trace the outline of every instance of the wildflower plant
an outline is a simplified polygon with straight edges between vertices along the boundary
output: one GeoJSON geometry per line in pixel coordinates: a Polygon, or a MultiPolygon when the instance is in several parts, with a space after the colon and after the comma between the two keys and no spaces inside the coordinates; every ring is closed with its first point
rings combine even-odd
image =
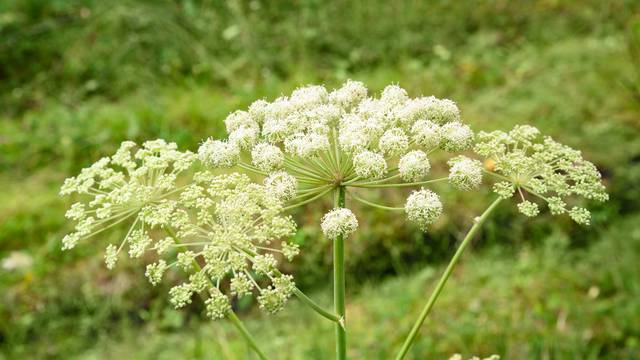
{"type": "Polygon", "coordinates": [[[333,193],[334,208],[322,218],[321,228],[325,236],[334,242],[334,312],[340,320],[336,325],[338,359],[346,356],[345,310],[344,301],[344,244],[346,237],[358,228],[357,217],[346,206],[346,197],[369,206],[391,211],[405,212],[408,219],[424,231],[442,215],[442,204],[438,195],[427,187],[433,183],[450,181],[454,187],[469,190],[479,186],[482,175],[480,163],[457,155],[455,163],[459,163],[452,177],[430,178],[431,163],[430,158],[434,152],[455,153],[470,149],[473,144],[473,132],[469,126],[463,123],[457,106],[452,100],[429,97],[410,98],[405,90],[395,85],[388,86],[377,96],[371,96],[364,84],[356,81],[348,81],[333,91],[318,85],[300,87],[287,96],[282,96],[271,102],[259,99],[246,109],[233,112],[224,121],[228,136],[225,140],[207,139],[198,150],[200,160],[212,168],[227,168],[235,166],[248,172],[265,177],[264,184],[288,203],[285,210],[303,206],[333,193]],[[360,194],[366,189],[415,187],[404,206],[383,205],[366,199],[360,194]]]}
{"type": "Polygon", "coordinates": [[[269,102],[260,99],[244,110],[233,111],[225,120],[227,139],[205,139],[195,153],[178,151],[176,145],[159,140],[145,142],[141,147],[126,141],[112,157],[102,159],[64,183],[60,194],[81,197],[67,212],[67,217],[78,222],[74,231],[63,239],[63,249],[70,249],[88,237],[124,222],[130,227],[120,243],[107,245],[104,262],[111,269],[125,251],[131,258],[155,259],[148,263],[145,274],[152,285],[158,284],[167,270],[184,273],[185,281],[170,288],[170,301],[177,309],[190,303],[195,293],[203,298],[209,318],[229,318],[262,360],[267,357],[231,309],[231,297],[255,296],[260,308],[271,314],[282,309],[292,294],[335,325],[336,359],[346,359],[347,334],[344,257],[345,240],[358,229],[358,216],[347,205],[347,199],[375,208],[406,214],[407,220],[426,232],[443,213],[443,202],[430,185],[441,182],[461,191],[477,190],[486,175],[496,180],[493,186],[497,198],[474,221],[404,341],[396,359],[404,359],[465,248],[500,202],[518,194],[518,210],[528,217],[539,214],[538,202],[545,202],[553,215],[566,213],[579,224],[589,225],[589,211],[573,203],[580,199],[604,201],[608,198],[596,167],[582,158],[581,153],[542,135],[531,126],[518,126],[509,132],[481,132],[477,136],[463,120],[454,101],[429,97],[410,98],[405,90],[395,85],[388,86],[377,96],[371,96],[362,82],[350,81],[331,91],[322,86],[305,86],[269,102]],[[299,248],[287,240],[298,227],[288,212],[333,195],[333,208],[318,221],[321,231],[333,244],[334,309],[327,311],[296,288],[293,277],[279,272],[278,263],[298,256],[299,248]],[[370,190],[413,188],[402,207],[367,200],[370,190]],[[441,152],[449,169],[448,176],[434,177],[431,171],[434,152],[441,152]],[[463,153],[472,150],[483,159],[484,163],[463,153]],[[261,176],[259,184],[251,180],[261,176]]]}

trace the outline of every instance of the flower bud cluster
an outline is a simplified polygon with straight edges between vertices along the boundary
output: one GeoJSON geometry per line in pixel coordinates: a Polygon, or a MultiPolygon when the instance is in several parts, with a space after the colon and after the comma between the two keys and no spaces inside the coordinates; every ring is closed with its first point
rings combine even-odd
{"type": "Polygon", "coordinates": [[[557,142],[550,137],[541,135],[538,129],[531,126],[522,125],[514,127],[510,132],[495,131],[478,133],[475,152],[491,160],[493,165],[491,171],[502,180],[494,185],[494,190],[501,198],[509,198],[517,192],[521,199],[517,209],[526,216],[536,216],[540,212],[537,204],[524,198],[526,193],[544,201],[553,215],[568,213],[571,218],[579,224],[588,225],[590,221],[590,213],[587,209],[575,206],[568,209],[567,204],[570,198],[579,197],[590,200],[603,201],[609,200],[602,181],[600,172],[592,163],[584,160],[580,152],[557,142]]]}

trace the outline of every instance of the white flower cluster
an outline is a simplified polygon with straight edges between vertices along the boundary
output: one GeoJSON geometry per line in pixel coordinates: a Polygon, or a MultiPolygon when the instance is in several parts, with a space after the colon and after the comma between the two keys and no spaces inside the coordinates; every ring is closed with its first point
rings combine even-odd
{"type": "Polygon", "coordinates": [[[379,98],[367,97],[368,90],[361,82],[347,81],[342,87],[330,92],[325,87],[315,85],[298,88],[288,97],[281,97],[270,103],[260,100],[251,105],[247,111],[237,111],[229,115],[225,122],[229,137],[228,142],[211,140],[204,143],[199,152],[205,161],[215,167],[227,166],[237,160],[237,149],[248,149],[254,166],[263,171],[272,171],[286,166],[282,157],[309,159],[326,156],[334,145],[346,156],[345,160],[353,161],[354,171],[363,179],[379,177],[386,173],[388,160],[418,149],[428,152],[440,147],[448,151],[460,151],[470,148],[474,135],[469,127],[461,122],[459,110],[454,102],[433,97],[409,98],[405,90],[395,85],[386,87],[379,98]],[[236,134],[248,131],[258,135],[240,144],[234,139],[247,138],[236,134]]]}
{"type": "Polygon", "coordinates": [[[418,181],[425,178],[429,172],[431,167],[427,154],[420,150],[414,150],[404,155],[400,160],[398,165],[399,173],[403,180],[408,181],[418,181]]]}
{"type": "Polygon", "coordinates": [[[569,197],[576,196],[598,201],[608,201],[608,196],[601,181],[601,175],[596,167],[590,162],[584,160],[580,152],[555,141],[550,137],[542,137],[538,129],[530,126],[523,125],[514,127],[509,133],[498,131],[478,133],[478,141],[475,147],[475,152],[489,159],[492,164],[491,171],[502,180],[494,185],[494,191],[503,198],[509,198],[517,192],[522,200],[518,205],[519,211],[527,216],[535,216],[539,214],[538,204],[525,199],[525,194],[529,194],[546,202],[550,212],[554,215],[566,213],[577,223],[585,225],[590,224],[590,214],[587,209],[575,206],[568,208],[567,203],[569,197]]]}
{"type": "Polygon", "coordinates": [[[409,220],[413,222],[417,225],[424,231],[426,231],[428,226],[434,223],[442,213],[443,207],[438,195],[433,191],[426,189],[423,189],[412,192],[407,199],[405,206],[405,211],[409,220]]]}
{"type": "Polygon", "coordinates": [[[240,147],[238,143],[231,141],[224,141],[209,139],[204,141],[198,150],[199,159],[205,164],[215,167],[230,167],[235,165],[239,159],[240,153],[240,147]]]}
{"type": "Polygon", "coordinates": [[[321,221],[321,228],[325,236],[329,239],[334,240],[341,236],[345,237],[356,231],[358,226],[358,222],[356,217],[351,210],[344,208],[335,208],[324,215],[321,221]]]}
{"type": "Polygon", "coordinates": [[[479,160],[474,160],[464,156],[459,156],[449,160],[448,163],[450,165],[449,180],[452,186],[460,190],[467,191],[475,189],[479,187],[482,181],[482,164],[479,160]]]}
{"type": "MultiPolygon", "coordinates": [[[[223,285],[228,282],[231,295],[240,297],[256,292],[260,307],[269,312],[275,312],[281,309],[295,288],[292,277],[280,273],[277,268],[279,258],[285,257],[290,260],[299,253],[297,245],[282,240],[280,250],[272,245],[274,240],[288,238],[296,232],[296,225],[290,216],[283,216],[283,201],[295,194],[295,178],[286,173],[273,173],[262,186],[251,182],[248,176],[235,173],[223,175],[215,175],[206,171],[191,173],[184,185],[179,186],[177,176],[189,170],[197,157],[194,153],[177,151],[175,144],[157,140],[144,143],[139,149],[132,142],[124,142],[114,156],[102,159],[73,178],[66,179],[60,194],[66,195],[77,193],[85,199],[72,205],[66,216],[78,222],[75,232],[63,238],[63,249],[69,249],[75,246],[79,239],[96,234],[130,219],[129,230],[120,244],[107,245],[105,261],[108,268],[114,268],[121,251],[127,247],[130,258],[141,258],[145,253],[152,252],[160,259],[146,266],[145,275],[154,286],[160,283],[166,271],[173,268],[186,272],[188,281],[173,287],[169,293],[171,303],[177,308],[190,304],[193,294],[198,293],[205,297],[206,313],[213,318],[223,318],[231,308],[228,296],[223,293],[223,285]]],[[[211,152],[202,162],[213,161],[211,152]]]]}
{"type": "MultiPolygon", "coordinates": [[[[470,128],[461,121],[460,112],[454,101],[432,97],[410,98],[405,90],[395,85],[387,86],[378,97],[369,96],[367,88],[360,82],[349,80],[340,87],[332,91],[317,85],[300,87],[287,96],[280,97],[271,102],[260,100],[255,102],[245,111],[235,111],[225,119],[228,140],[206,140],[198,151],[202,162],[215,168],[226,167],[237,164],[244,169],[268,176],[265,184],[283,199],[303,204],[314,199],[330,187],[368,185],[372,182],[380,184],[395,178],[418,186],[425,181],[431,169],[429,154],[439,149],[449,152],[457,152],[469,149],[473,144],[474,135],[470,128]],[[288,174],[294,178],[288,178],[283,174],[288,174]]],[[[477,163],[468,159],[452,166],[450,181],[456,187],[467,190],[477,187],[482,178],[478,173],[477,163]]]]}

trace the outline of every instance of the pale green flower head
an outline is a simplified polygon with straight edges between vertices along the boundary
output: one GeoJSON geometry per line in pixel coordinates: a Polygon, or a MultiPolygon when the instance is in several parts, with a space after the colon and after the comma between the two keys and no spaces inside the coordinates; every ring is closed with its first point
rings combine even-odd
{"type": "Polygon", "coordinates": [[[471,159],[465,156],[459,156],[449,160],[448,163],[450,165],[449,176],[449,182],[454,188],[465,191],[469,191],[478,188],[482,181],[482,163],[477,160],[471,159]]]}
{"type": "MultiPolygon", "coordinates": [[[[107,245],[105,256],[106,266],[111,269],[115,266],[119,257],[126,255],[134,259],[155,257],[156,260],[146,265],[145,275],[153,286],[159,284],[167,271],[176,271],[184,274],[186,281],[170,289],[169,295],[171,304],[178,308],[188,305],[196,293],[205,298],[206,312],[213,319],[224,317],[231,308],[229,295],[225,294],[227,288],[233,296],[246,296],[256,293],[260,306],[271,313],[280,310],[290,296],[295,286],[291,277],[280,273],[276,267],[282,259],[292,260],[299,252],[297,245],[287,243],[286,239],[295,233],[296,225],[290,216],[283,216],[283,202],[296,191],[295,178],[285,172],[275,173],[262,185],[253,183],[248,176],[237,173],[218,175],[206,171],[188,172],[198,155],[188,152],[178,152],[175,144],[156,140],[146,142],[139,149],[133,142],[124,142],[114,156],[102,159],[73,178],[66,180],[60,192],[65,195],[77,193],[82,200],[73,204],[65,215],[77,222],[76,230],[63,239],[63,249],[71,249],[80,240],[97,234],[120,223],[129,225],[127,233],[119,243],[107,245]]],[[[211,141],[204,143],[199,155],[204,163],[216,163],[226,166],[224,153],[217,153],[214,149],[235,147],[235,143],[211,141]]],[[[234,125],[243,119],[237,113],[234,125]]]]}
{"type": "Polygon", "coordinates": [[[528,199],[536,198],[546,203],[552,215],[568,213],[571,218],[579,224],[588,225],[590,221],[590,214],[587,209],[576,206],[569,208],[567,204],[580,198],[602,202],[609,199],[602,181],[600,172],[591,162],[584,160],[580,152],[557,142],[550,137],[541,135],[538,129],[525,125],[518,125],[509,132],[496,131],[490,132],[480,132],[477,136],[477,142],[474,149],[476,153],[486,158],[490,167],[489,172],[500,180],[494,184],[494,190],[501,198],[510,198],[516,194],[520,201],[517,209],[526,216],[536,216],[540,212],[538,204],[528,199]]]}
{"type": "MultiPolygon", "coordinates": [[[[175,192],[177,176],[189,169],[197,158],[193,153],[177,151],[176,143],[167,143],[163,140],[146,141],[141,148],[131,141],[124,142],[113,156],[103,158],[89,167],[82,170],[78,176],[66,179],[60,191],[61,195],[77,194],[81,201],[74,203],[66,213],[66,217],[77,222],[75,231],[63,238],[63,249],[71,249],[82,239],[100,232],[104,229],[136,217],[142,214],[148,227],[154,227],[168,221],[175,203],[167,199],[175,192]]],[[[132,251],[136,256],[148,241],[142,235],[135,233],[131,238],[136,239],[132,251]]]]}
{"type": "Polygon", "coordinates": [[[214,319],[222,317],[230,308],[228,296],[224,294],[222,284],[228,281],[231,295],[241,297],[256,293],[260,307],[271,312],[281,309],[292,293],[292,287],[275,286],[283,281],[277,267],[280,258],[292,259],[297,253],[297,246],[281,240],[282,250],[275,247],[275,240],[288,238],[296,232],[296,225],[291,217],[281,215],[283,206],[282,190],[274,191],[269,186],[283,187],[273,183],[279,180],[273,179],[265,185],[254,184],[246,175],[236,173],[218,175],[205,171],[194,174],[194,182],[185,188],[178,200],[179,208],[170,227],[175,232],[176,246],[179,252],[174,265],[183,271],[192,273],[189,282],[178,286],[175,305],[186,304],[182,299],[189,288],[192,293],[209,293],[209,298],[206,302],[207,314],[214,319]],[[278,307],[263,305],[265,298],[278,302],[278,307]]]}

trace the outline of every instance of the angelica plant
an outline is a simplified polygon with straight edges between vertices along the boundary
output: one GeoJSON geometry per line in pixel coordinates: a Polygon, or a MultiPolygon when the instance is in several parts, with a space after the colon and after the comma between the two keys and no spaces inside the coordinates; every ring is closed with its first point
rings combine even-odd
{"type": "Polygon", "coordinates": [[[473,146],[473,130],[463,122],[457,105],[452,100],[427,97],[410,98],[405,90],[395,85],[388,86],[377,96],[371,96],[364,84],[356,81],[348,81],[340,87],[331,91],[322,86],[312,85],[298,88],[288,96],[282,96],[271,102],[259,99],[246,109],[233,112],[225,120],[228,139],[207,139],[198,150],[199,159],[211,168],[225,168],[236,167],[263,177],[265,186],[287,203],[286,210],[303,206],[333,194],[334,208],[322,217],[320,226],[325,237],[333,241],[334,261],[334,311],[339,320],[336,324],[336,352],[338,360],[346,358],[346,329],[344,263],[345,239],[358,229],[357,217],[346,205],[346,198],[375,208],[406,213],[407,219],[425,231],[442,215],[443,205],[439,196],[428,187],[437,182],[449,182],[455,189],[470,190],[479,187],[482,177],[481,163],[458,154],[473,146]],[[376,203],[360,195],[367,189],[415,187],[403,206],[376,203]],[[436,151],[457,155],[450,160],[451,172],[449,176],[431,177],[431,159],[436,151]]]}
{"type": "Polygon", "coordinates": [[[335,325],[336,359],[346,359],[347,341],[344,256],[346,239],[358,230],[358,216],[348,206],[347,199],[375,208],[405,214],[408,221],[427,232],[443,213],[444,204],[431,185],[442,183],[462,192],[476,190],[487,176],[497,197],[477,219],[459,246],[406,337],[395,359],[404,359],[466,247],[501,202],[516,197],[518,210],[526,216],[538,216],[544,203],[554,215],[566,214],[581,226],[590,224],[590,214],[581,200],[607,201],[607,195],[597,168],[574,150],[542,135],[532,126],[518,126],[509,132],[480,132],[477,136],[461,118],[460,111],[453,101],[432,96],[412,98],[397,85],[389,85],[377,96],[372,96],[362,82],[350,81],[331,91],[322,86],[305,86],[272,101],[258,100],[245,109],[232,112],[225,120],[227,139],[205,139],[195,153],[177,150],[177,145],[160,140],[148,141],[140,147],[127,140],[112,157],[103,158],[63,184],[60,194],[78,197],[65,215],[78,224],[62,241],[62,248],[67,251],[94,235],[123,223],[129,227],[121,242],[107,245],[104,257],[107,268],[113,268],[122,255],[147,261],[145,274],[152,286],[159,284],[168,270],[183,274],[185,281],[170,288],[169,301],[176,309],[190,304],[197,293],[203,299],[208,317],[213,319],[228,318],[261,359],[268,358],[232,310],[231,297],[253,296],[259,307],[270,314],[281,310],[292,295],[335,325]],[[279,261],[290,261],[300,252],[296,244],[286,241],[298,228],[289,211],[332,196],[334,205],[317,223],[333,247],[333,310],[326,310],[296,288],[293,277],[278,271],[279,261]],[[403,204],[382,204],[368,199],[371,190],[413,188],[403,204]],[[447,176],[432,176],[433,153],[439,152],[449,168],[447,176]],[[481,160],[467,154],[472,150],[481,160]]]}

